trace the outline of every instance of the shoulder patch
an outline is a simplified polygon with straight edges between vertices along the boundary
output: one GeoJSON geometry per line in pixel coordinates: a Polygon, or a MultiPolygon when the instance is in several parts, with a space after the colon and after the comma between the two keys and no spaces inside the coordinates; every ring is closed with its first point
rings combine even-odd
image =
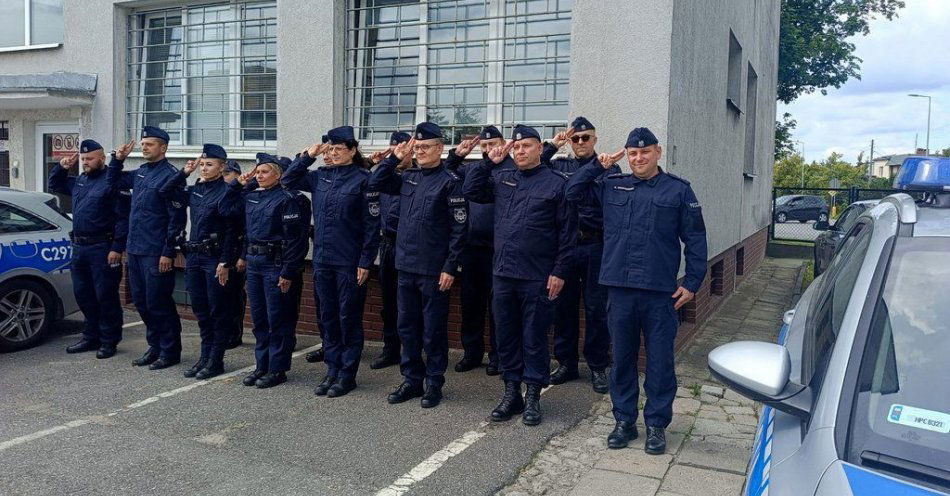
{"type": "Polygon", "coordinates": [[[685,179],[675,175],[671,173],[665,173],[671,178],[677,180],[687,185],[691,185],[689,181],[685,179]]]}

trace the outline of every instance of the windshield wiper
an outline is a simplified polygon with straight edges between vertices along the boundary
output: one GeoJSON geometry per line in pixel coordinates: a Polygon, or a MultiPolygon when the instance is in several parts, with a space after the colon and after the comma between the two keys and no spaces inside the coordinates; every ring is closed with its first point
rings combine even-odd
{"type": "Polygon", "coordinates": [[[943,490],[950,489],[950,472],[942,469],[925,465],[912,461],[872,451],[862,451],[861,456],[862,464],[878,467],[893,473],[904,476],[925,484],[935,486],[943,490]]]}

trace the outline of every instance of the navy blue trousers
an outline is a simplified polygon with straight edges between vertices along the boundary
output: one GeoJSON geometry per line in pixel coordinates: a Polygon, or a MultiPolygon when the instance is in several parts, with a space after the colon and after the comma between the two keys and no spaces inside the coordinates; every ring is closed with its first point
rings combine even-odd
{"type": "Polygon", "coordinates": [[[644,387],[647,398],[643,412],[645,425],[664,428],[671,422],[673,411],[672,407],[677,387],[674,365],[674,342],[678,326],[678,316],[674,308],[671,293],[608,286],[608,318],[615,362],[610,374],[610,392],[615,419],[635,422],[637,418],[639,393],[637,360],[640,347],[640,336],[641,328],[645,339],[646,359],[646,369],[644,387]]]}
{"type": "Polygon", "coordinates": [[[219,361],[223,359],[226,347],[234,332],[233,325],[234,314],[233,307],[237,306],[238,302],[228,300],[229,293],[227,287],[220,284],[216,275],[218,258],[206,255],[188,254],[186,258],[185,281],[190,297],[192,311],[197,319],[200,332],[201,346],[201,359],[219,361]]]}
{"type": "Polygon", "coordinates": [[[83,338],[90,341],[97,342],[104,346],[114,346],[121,340],[123,320],[119,294],[119,286],[122,275],[121,266],[110,267],[107,260],[110,249],[110,242],[104,242],[91,245],[73,245],[73,256],[71,266],[71,275],[75,299],[84,317],[83,338]]]}
{"type": "Polygon", "coordinates": [[[447,319],[448,315],[450,291],[439,291],[439,276],[423,275],[399,271],[398,276],[398,331],[402,346],[400,370],[406,381],[415,384],[421,384],[423,380],[429,385],[441,387],[444,383],[444,375],[447,367],[448,355],[447,319]],[[424,350],[425,360],[421,357],[424,350]]]}
{"type": "Polygon", "coordinates": [[[461,275],[461,339],[465,357],[479,361],[483,359],[485,350],[484,341],[486,314],[488,314],[490,347],[489,352],[489,360],[494,363],[498,361],[497,345],[494,316],[491,310],[492,286],[492,270],[493,248],[489,246],[471,246],[467,247],[461,275]]]}
{"type": "Polygon", "coordinates": [[[299,301],[301,293],[302,279],[299,274],[292,278],[291,288],[285,293],[281,292],[278,286],[280,266],[268,261],[266,256],[255,255],[248,258],[247,281],[247,293],[250,303],[254,334],[256,341],[255,353],[257,370],[267,371],[272,373],[285,372],[290,369],[292,353],[296,344],[295,330],[299,313],[299,301]]]}
{"type": "Polygon", "coordinates": [[[181,322],[172,296],[175,286],[175,269],[164,273],[159,272],[159,256],[128,254],[128,277],[133,301],[139,314],[146,326],[146,339],[150,349],[158,352],[160,357],[172,360],[180,360],[181,348],[181,322]]]}
{"type": "Polygon", "coordinates": [[[551,326],[555,311],[555,301],[548,299],[547,281],[536,281],[494,276],[493,283],[493,305],[496,327],[500,370],[505,381],[518,381],[545,386],[549,384],[550,355],[548,348],[548,330],[551,326]]]}
{"type": "Polygon", "coordinates": [[[393,241],[383,237],[380,244],[379,276],[381,291],[382,306],[381,315],[383,322],[383,356],[399,357],[401,353],[401,347],[398,332],[398,304],[397,297],[398,273],[395,264],[395,246],[393,241]]]}
{"type": "Polygon", "coordinates": [[[362,321],[366,290],[366,285],[361,286],[357,284],[357,267],[351,267],[317,264],[314,268],[314,285],[320,309],[321,331],[328,375],[342,379],[355,379],[359,366],[364,343],[364,337],[362,321]]]}
{"type": "Polygon", "coordinates": [[[593,370],[603,370],[610,365],[609,351],[610,345],[610,336],[607,324],[607,288],[598,283],[603,249],[603,243],[576,244],[574,251],[575,255],[570,275],[565,281],[565,285],[557,301],[557,310],[554,328],[554,356],[560,365],[576,368],[579,361],[578,347],[580,330],[579,321],[580,313],[579,308],[581,296],[583,294],[585,325],[585,335],[583,353],[589,367],[593,370]]]}
{"type": "Polygon", "coordinates": [[[244,323],[247,301],[247,296],[245,290],[246,276],[246,272],[240,272],[233,268],[230,271],[228,281],[225,287],[227,304],[226,306],[230,315],[228,320],[229,334],[229,338],[238,339],[242,337],[244,330],[244,323]]]}

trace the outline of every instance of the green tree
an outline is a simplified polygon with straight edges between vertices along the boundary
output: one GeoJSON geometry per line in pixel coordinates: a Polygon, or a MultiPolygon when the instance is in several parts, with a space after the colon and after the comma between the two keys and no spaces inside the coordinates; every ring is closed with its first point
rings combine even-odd
{"type": "Polygon", "coordinates": [[[798,123],[791,118],[791,114],[786,112],[782,117],[783,121],[776,121],[775,142],[775,146],[774,157],[776,161],[787,157],[795,152],[791,133],[798,123]]]}
{"type": "Polygon", "coordinates": [[[950,147],[946,148],[944,148],[940,150],[936,150],[931,153],[934,155],[944,157],[950,157],[950,147]]]}

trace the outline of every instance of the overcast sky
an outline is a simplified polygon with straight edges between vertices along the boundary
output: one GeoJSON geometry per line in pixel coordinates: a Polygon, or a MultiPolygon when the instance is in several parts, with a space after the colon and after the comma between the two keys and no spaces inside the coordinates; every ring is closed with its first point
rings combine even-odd
{"type": "Polygon", "coordinates": [[[875,155],[913,152],[916,133],[919,147],[925,148],[927,127],[927,99],[907,97],[908,93],[918,93],[932,96],[930,149],[950,148],[950,26],[950,0],[906,0],[907,6],[894,21],[879,19],[872,21],[869,36],[854,39],[857,56],[861,58],[861,80],[851,80],[837,90],[831,89],[825,97],[818,92],[803,96],[789,105],[779,104],[778,113],[791,112],[798,125],[792,136],[804,143],[806,160],[820,160],[834,151],[842,153],[847,161],[854,162],[861,151],[868,155],[871,139],[875,140],[875,155]]]}

